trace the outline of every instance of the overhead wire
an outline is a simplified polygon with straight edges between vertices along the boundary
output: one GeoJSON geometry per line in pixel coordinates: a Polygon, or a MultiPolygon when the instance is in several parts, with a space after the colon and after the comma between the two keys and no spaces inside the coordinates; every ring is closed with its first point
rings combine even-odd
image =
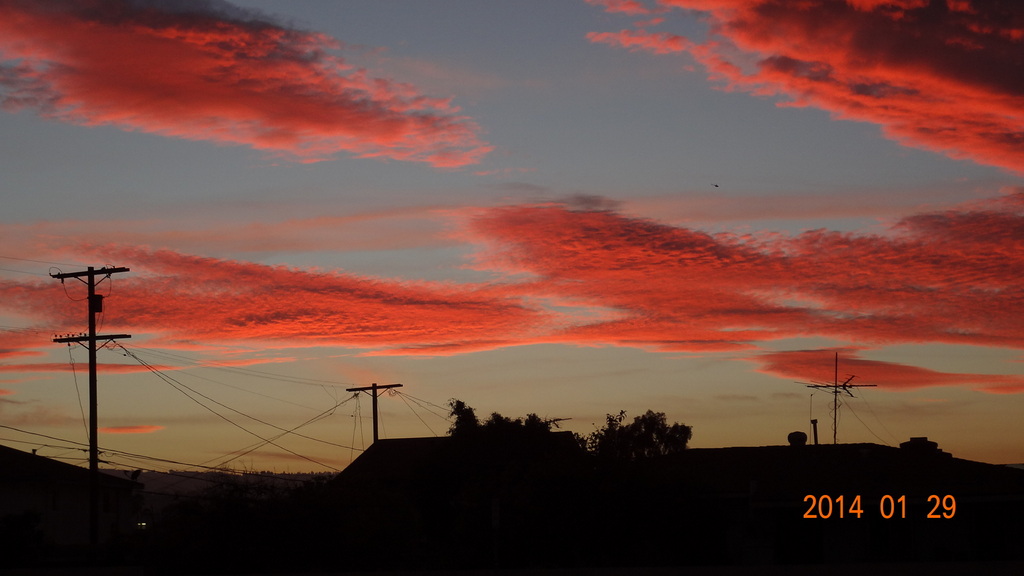
{"type": "Polygon", "coordinates": [[[0,331],[11,332],[20,332],[38,334],[47,334],[51,333],[50,331],[38,329],[39,328],[7,326],[0,325],[0,331]]]}
{"type": "Polygon", "coordinates": [[[439,414],[426,407],[431,406],[439,409],[447,413],[449,409],[425,400],[418,398],[400,390],[396,390],[396,392],[406,398],[410,399],[422,408],[437,417],[449,422],[451,421],[451,416],[439,414]]]}
{"type": "MultiPolygon", "coordinates": [[[[67,289],[65,278],[60,278],[61,285],[63,290],[65,294],[68,299],[74,302],[79,302],[84,301],[88,299],[88,294],[84,297],[80,298],[75,298],[71,296],[67,289]]],[[[56,268],[59,274],[61,272],[59,268],[56,268]]]]}
{"type": "Polygon", "coordinates": [[[844,403],[844,407],[846,407],[861,423],[872,435],[884,444],[891,446],[889,442],[883,439],[874,432],[859,416],[853,408],[852,405],[844,403]]]}
{"type": "MultiPolygon", "coordinates": [[[[275,440],[294,432],[299,429],[316,422],[333,414],[337,408],[355,398],[356,393],[353,393],[352,397],[338,403],[328,409],[300,424],[273,437],[271,440],[275,440]]],[[[269,442],[265,441],[244,449],[237,454],[220,463],[221,466],[225,465],[264,446],[269,442]]],[[[339,447],[352,449],[354,447],[348,446],[344,446],[340,444],[329,443],[339,447]]],[[[306,436],[295,434],[301,437],[306,436]]]]}
{"type": "Polygon", "coordinates": [[[365,450],[365,440],[362,432],[361,399],[357,395],[356,400],[356,404],[353,415],[353,426],[352,445],[355,446],[355,438],[356,430],[358,429],[362,449],[365,450]]]}
{"type": "Polygon", "coordinates": [[[336,388],[346,388],[352,385],[330,381],[281,375],[209,361],[199,361],[185,356],[143,347],[133,346],[133,349],[145,351],[146,353],[173,359],[199,367],[212,368],[234,373],[282,382],[312,386],[336,388]]]}
{"type": "MultiPolygon", "coordinates": [[[[189,372],[185,372],[191,377],[200,380],[206,381],[254,395],[289,404],[311,410],[320,410],[316,408],[260,392],[243,387],[230,384],[212,378],[189,372]]],[[[158,356],[162,355],[172,359],[176,358],[185,358],[171,354],[164,354],[135,346],[132,346],[133,350],[145,350],[149,353],[158,356]]],[[[205,364],[197,362],[191,362],[194,366],[202,368],[218,368],[215,366],[206,366],[205,364]]]]}
{"type": "MultiPolygon", "coordinates": [[[[26,444],[35,446],[39,449],[44,448],[50,448],[62,450],[72,450],[84,452],[88,452],[88,447],[72,447],[50,444],[34,441],[20,440],[12,438],[0,438],[0,441],[12,443],[26,444]]],[[[18,430],[21,432],[31,434],[30,432],[18,430]]],[[[6,428],[10,428],[5,426],[4,426],[6,428]]]]}
{"type": "Polygon", "coordinates": [[[12,260],[45,264],[55,265],[60,266],[72,266],[79,267],[84,266],[79,264],[57,262],[47,261],[17,257],[10,256],[0,255],[0,259],[12,260]]]}
{"type": "Polygon", "coordinates": [[[899,443],[899,439],[886,427],[884,423],[877,415],[874,411],[871,405],[866,398],[860,398],[867,407],[869,411],[876,421],[890,437],[895,443],[899,443]]]}
{"type": "MultiPolygon", "coordinates": [[[[115,344],[127,354],[171,386],[200,406],[233,426],[267,443],[293,455],[323,467],[338,470],[334,467],[289,449],[246,428],[196,399],[196,395],[224,408],[254,421],[279,430],[286,431],[285,429],[250,415],[226,405],[178,381],[136,356],[123,345],[115,344]]],[[[344,446],[300,434],[295,435],[316,441],[343,447],[344,446]]]]}
{"type": "MultiPolygon", "coordinates": [[[[274,428],[287,434],[292,432],[284,428],[245,413],[220,402],[186,385],[164,373],[164,372],[140,359],[134,355],[123,345],[119,343],[115,345],[120,348],[141,364],[148,369],[157,373],[163,378],[166,378],[194,393],[226,409],[264,425],[274,428]]],[[[294,433],[295,436],[337,447],[347,448],[348,446],[300,434],[294,433]]],[[[337,406],[327,409],[332,412],[337,406]]]]}
{"type": "MultiPolygon", "coordinates": [[[[100,453],[106,455],[116,455],[123,458],[162,463],[227,473],[233,472],[221,468],[146,455],[103,447],[99,448],[100,453]]],[[[69,439],[60,438],[7,425],[0,424],[0,428],[14,431],[20,433],[74,445],[82,446],[84,448],[77,448],[65,446],[56,446],[48,444],[14,440],[4,440],[28,444],[34,444],[45,447],[51,447],[60,449],[88,451],[89,445],[69,439]]],[[[259,473],[246,473],[250,475],[272,478],[281,478],[274,475],[259,473]]]]}
{"type": "Polygon", "coordinates": [[[438,434],[430,427],[416,411],[411,405],[407,399],[401,394],[396,394],[401,398],[404,403],[408,406],[413,413],[436,438],[438,434]]]}
{"type": "Polygon", "coordinates": [[[6,429],[33,436],[36,436],[53,440],[83,446],[87,451],[89,448],[89,444],[52,436],[40,433],[31,432],[29,431],[8,425],[0,424],[0,428],[6,429]]]}
{"type": "Polygon", "coordinates": [[[67,347],[69,356],[69,360],[74,382],[75,389],[81,413],[83,426],[85,430],[87,440],[90,436],[90,429],[87,422],[79,384],[77,378],[77,373],[71,345],[68,343],[67,347]]]}
{"type": "Polygon", "coordinates": [[[0,267],[0,271],[4,271],[8,272],[25,274],[45,277],[49,275],[40,273],[14,269],[2,267],[0,267]]]}

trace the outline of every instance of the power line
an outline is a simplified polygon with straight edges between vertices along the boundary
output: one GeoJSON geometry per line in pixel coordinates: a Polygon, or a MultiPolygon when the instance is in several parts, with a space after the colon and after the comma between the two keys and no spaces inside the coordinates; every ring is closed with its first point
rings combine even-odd
{"type": "Polygon", "coordinates": [[[446,415],[441,415],[426,407],[425,404],[441,410],[446,413],[450,411],[449,409],[419,398],[413,396],[403,391],[396,391],[396,393],[411,400],[428,412],[445,421],[451,422],[451,417],[446,415]]]}
{"type": "Polygon", "coordinates": [[[844,404],[849,410],[873,436],[883,443],[883,444],[891,446],[891,444],[876,434],[859,416],[853,408],[853,406],[851,405],[844,404]]]}
{"type": "MultiPolygon", "coordinates": [[[[184,395],[197,404],[226,422],[253,436],[265,442],[293,455],[324,467],[340,471],[341,470],[284,447],[248,429],[199,401],[188,392],[190,392],[226,409],[257,422],[273,428],[287,432],[285,429],[245,413],[224,404],[178,381],[137,357],[125,347],[119,346],[124,351],[149,370],[184,395]]],[[[300,434],[295,434],[301,437],[330,444],[332,443],[300,434]]]]}
{"type": "Polygon", "coordinates": [[[51,436],[45,434],[32,432],[11,426],[0,424],[0,428],[7,429],[22,433],[45,438],[52,440],[74,444],[88,448],[89,444],[62,438],[51,436]]]}
{"type": "Polygon", "coordinates": [[[45,264],[61,266],[65,266],[80,267],[85,266],[81,264],[77,264],[47,261],[32,259],[17,257],[0,255],[0,259],[12,260],[45,264]]]}
{"type": "Polygon", "coordinates": [[[437,437],[437,433],[426,423],[412,407],[404,396],[399,393],[396,393],[410,409],[413,413],[430,431],[433,435],[433,436],[437,437]]]}
{"type": "MultiPolygon", "coordinates": [[[[866,398],[859,398],[864,404],[868,409],[868,410],[874,418],[882,428],[890,437],[894,442],[899,443],[899,439],[886,427],[883,421],[879,418],[866,398]]],[[[885,441],[881,440],[888,445],[892,445],[885,441]]],[[[866,423],[864,427],[867,427],[866,423]]],[[[852,411],[852,405],[851,408],[852,411]]]]}
{"type": "Polygon", "coordinates": [[[85,429],[87,440],[89,437],[90,431],[86,419],[84,407],[82,400],[81,393],[77,378],[77,372],[75,368],[75,363],[71,346],[68,343],[69,360],[74,382],[77,397],[81,412],[83,425],[85,429]]]}
{"type": "Polygon", "coordinates": [[[216,362],[204,361],[199,361],[189,357],[168,352],[137,346],[133,346],[134,350],[141,350],[154,355],[170,358],[198,367],[216,369],[234,373],[288,383],[312,386],[325,386],[333,388],[342,388],[350,385],[332,381],[281,375],[257,370],[228,365],[216,362]]]}
{"type": "MultiPolygon", "coordinates": [[[[41,448],[51,448],[72,451],[70,450],[86,452],[88,447],[72,447],[48,444],[35,441],[20,440],[11,438],[0,438],[0,441],[14,443],[27,444],[41,448]]],[[[30,432],[18,430],[20,432],[31,434],[30,432]]],[[[5,428],[16,429],[5,426],[2,426],[5,428]]],[[[68,442],[74,442],[69,440],[68,440],[68,442]]]]}
{"type": "Polygon", "coordinates": [[[362,450],[365,450],[365,439],[363,435],[362,427],[361,404],[361,400],[358,395],[356,398],[356,404],[353,415],[353,437],[352,444],[355,445],[355,436],[356,428],[358,425],[358,428],[362,450]]]}
{"type": "MultiPolygon", "coordinates": [[[[316,438],[296,433],[258,418],[245,413],[220,402],[180,382],[164,372],[140,359],[136,356],[123,345],[118,344],[118,347],[125,351],[126,353],[152,372],[153,372],[166,381],[170,381],[220,406],[245,417],[285,433],[285,434],[292,433],[296,436],[337,447],[348,448],[347,446],[316,438]]],[[[326,410],[325,412],[331,412],[341,405],[352,399],[350,398],[326,410]]]]}
{"type": "MultiPolygon", "coordinates": [[[[108,455],[114,455],[130,459],[137,459],[145,461],[156,462],[220,472],[230,472],[223,468],[191,463],[165,458],[146,455],[103,447],[101,452],[108,455]]],[[[0,424],[0,428],[14,431],[20,433],[74,445],[82,446],[82,448],[52,445],[44,443],[35,443],[22,440],[4,439],[5,441],[36,445],[42,447],[48,447],[60,449],[88,451],[88,445],[84,443],[30,431],[11,426],[0,424]]],[[[262,476],[270,478],[278,478],[278,476],[255,473],[247,473],[256,476],[262,476]]]]}
{"type": "Polygon", "coordinates": [[[11,332],[18,332],[38,334],[52,334],[52,331],[48,330],[43,330],[35,328],[27,327],[4,326],[0,325],[0,331],[11,332]]]}
{"type": "MultiPolygon", "coordinates": [[[[319,409],[282,398],[280,398],[243,387],[230,384],[211,378],[189,372],[183,372],[191,377],[241,391],[250,394],[289,404],[310,410],[319,410],[319,409]]],[[[171,358],[177,356],[172,354],[161,354],[158,352],[137,347],[133,347],[134,351],[144,350],[156,356],[164,356],[171,358]]],[[[196,362],[191,363],[198,367],[205,367],[203,364],[196,362]]],[[[288,383],[286,380],[282,382],[288,383]]]]}
{"type": "MultiPolygon", "coordinates": [[[[299,425],[281,433],[271,439],[276,440],[299,429],[316,422],[333,414],[337,408],[355,398],[355,393],[352,396],[345,400],[337,403],[330,408],[311,418],[299,425]]],[[[252,452],[266,445],[269,442],[264,442],[245,449],[239,453],[224,461],[220,465],[224,465],[234,460],[252,452]]],[[[353,448],[350,446],[346,446],[321,440],[316,440],[343,448],[353,448]]],[[[299,434],[294,435],[306,438],[315,439],[299,434]]]]}
{"type": "Polygon", "coordinates": [[[48,275],[43,273],[33,272],[8,268],[0,267],[0,271],[4,271],[8,272],[25,274],[39,276],[47,277],[48,275]]]}

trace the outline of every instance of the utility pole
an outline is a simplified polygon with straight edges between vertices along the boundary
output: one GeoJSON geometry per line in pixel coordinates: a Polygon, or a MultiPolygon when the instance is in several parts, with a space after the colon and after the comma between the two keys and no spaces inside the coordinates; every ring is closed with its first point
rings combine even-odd
{"type": "MultiPolygon", "coordinates": [[[[835,360],[834,382],[830,384],[817,382],[813,384],[808,384],[804,383],[808,388],[823,389],[828,389],[833,396],[833,406],[832,410],[833,420],[833,444],[837,444],[838,416],[840,403],[838,395],[842,392],[850,397],[854,397],[852,389],[858,387],[873,387],[877,385],[863,384],[849,384],[856,375],[851,375],[843,382],[839,384],[838,377],[838,353],[835,353],[835,360]]],[[[812,424],[815,432],[815,443],[817,443],[817,420],[812,420],[812,424]]]]}
{"type": "Polygon", "coordinates": [[[371,394],[372,398],[373,428],[373,439],[375,443],[379,439],[378,428],[378,397],[381,390],[403,387],[402,384],[379,385],[375,383],[368,387],[347,388],[346,391],[355,392],[365,391],[371,394]]]}
{"type": "Polygon", "coordinates": [[[98,548],[99,538],[99,503],[100,499],[98,457],[97,370],[96,354],[98,341],[105,341],[132,337],[126,334],[96,335],[96,314],[103,312],[103,295],[96,294],[96,285],[116,273],[129,272],[129,268],[104,267],[97,270],[89,266],[86,271],[67,273],[50,274],[52,278],[59,279],[63,282],[67,278],[75,278],[86,283],[88,290],[88,334],[81,336],[69,336],[54,338],[53,342],[64,343],[85,343],[89,358],[89,407],[90,411],[89,430],[90,494],[89,517],[89,531],[90,545],[94,555],[98,548]],[[104,277],[97,283],[96,276],[104,277]]]}

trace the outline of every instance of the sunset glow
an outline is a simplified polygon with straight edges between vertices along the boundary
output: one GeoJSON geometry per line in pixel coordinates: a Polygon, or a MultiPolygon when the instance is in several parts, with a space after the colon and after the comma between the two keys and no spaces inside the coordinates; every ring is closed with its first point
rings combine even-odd
{"type": "Polygon", "coordinates": [[[82,442],[88,362],[84,348],[52,341],[87,329],[86,286],[52,274],[108,265],[131,269],[101,280],[100,333],[132,335],[99,349],[101,443],[131,453],[215,466],[223,462],[260,468],[342,469],[367,444],[369,407],[350,387],[402,382],[401,392],[380,398],[387,437],[426,436],[447,432],[447,399],[459,397],[482,412],[567,418],[566,429],[588,434],[608,414],[656,409],[692,426],[694,447],[779,444],[813,418],[830,419],[804,384],[844,377],[872,386],[849,401],[840,441],[895,443],[926,435],[957,456],[998,463],[1023,462],[1024,336],[1024,8],[973,1],[582,0],[566,3],[399,3],[392,11],[377,4],[258,0],[189,2],[0,0],[0,98],[4,140],[0,250],[0,412],[8,441],[31,443],[44,436],[82,442]]]}

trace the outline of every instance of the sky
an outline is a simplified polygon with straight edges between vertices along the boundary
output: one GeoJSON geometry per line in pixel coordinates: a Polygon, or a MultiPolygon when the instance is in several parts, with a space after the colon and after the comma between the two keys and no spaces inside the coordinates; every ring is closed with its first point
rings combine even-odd
{"type": "Polygon", "coordinates": [[[1024,5],[972,0],[504,0],[286,1],[0,0],[0,443],[77,463],[87,458],[87,351],[52,339],[87,331],[84,282],[51,276],[107,266],[131,269],[101,278],[100,334],[131,334],[99,349],[99,441],[105,466],[166,470],[200,466],[284,472],[341,470],[372,441],[370,396],[347,388],[402,383],[380,397],[381,437],[443,436],[447,401],[461,398],[479,413],[554,418],[561,429],[588,435],[610,414],[655,411],[693,427],[692,447],[776,445],[817,418],[821,442],[832,442],[832,395],[807,383],[863,383],[838,411],[838,440],[894,445],[924,435],[957,457],[995,463],[1024,463],[1024,75],[1024,5]]]}

